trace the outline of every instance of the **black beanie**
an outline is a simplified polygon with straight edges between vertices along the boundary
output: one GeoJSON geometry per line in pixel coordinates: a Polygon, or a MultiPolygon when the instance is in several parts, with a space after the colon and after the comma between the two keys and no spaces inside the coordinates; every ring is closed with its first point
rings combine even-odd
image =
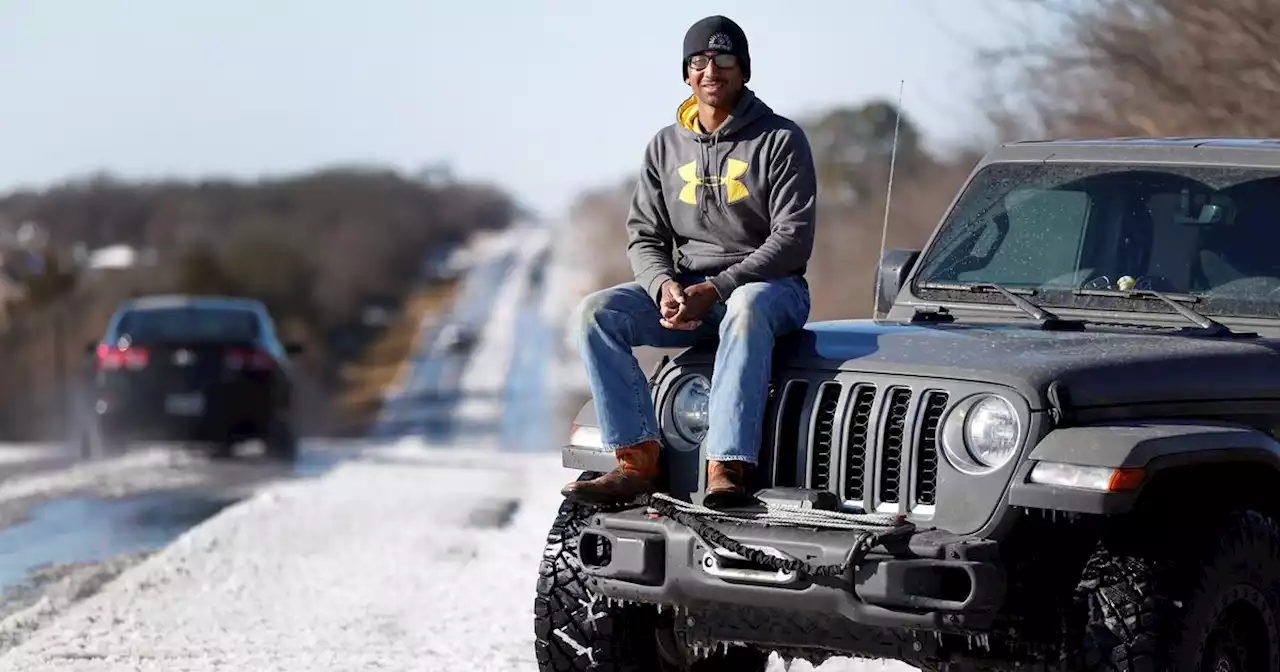
{"type": "Polygon", "coordinates": [[[736,55],[740,60],[745,80],[750,78],[750,63],[747,38],[740,26],[725,16],[715,15],[700,20],[692,25],[684,37],[681,80],[686,82],[689,58],[694,54],[709,50],[722,51],[736,55]]]}

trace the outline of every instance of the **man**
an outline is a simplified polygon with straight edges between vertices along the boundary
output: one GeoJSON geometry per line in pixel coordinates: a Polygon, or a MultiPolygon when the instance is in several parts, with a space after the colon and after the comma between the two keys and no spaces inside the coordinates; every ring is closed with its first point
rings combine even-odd
{"type": "Polygon", "coordinates": [[[577,335],[597,411],[604,446],[615,451],[618,467],[597,479],[570,483],[562,491],[566,499],[593,504],[625,503],[656,490],[661,434],[644,377],[631,346],[686,347],[701,338],[719,336],[711,384],[705,445],[708,457],[707,506],[724,506],[743,501],[746,470],[756,464],[775,337],[802,327],[809,320],[810,300],[805,273],[814,240],[816,183],[808,139],[796,123],[775,113],[745,85],[751,76],[748,42],[741,28],[728,18],[714,15],[694,23],[684,38],[682,77],[691,88],[691,96],[678,107],[677,122],[660,130],[649,143],[627,221],[629,257],[636,280],[588,295],[579,306],[577,335]]]}

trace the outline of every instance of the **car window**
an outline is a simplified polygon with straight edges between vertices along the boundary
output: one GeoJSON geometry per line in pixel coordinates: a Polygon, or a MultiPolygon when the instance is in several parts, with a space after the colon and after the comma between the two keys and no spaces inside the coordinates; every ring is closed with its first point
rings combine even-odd
{"type": "Polygon", "coordinates": [[[1280,313],[1280,256],[1273,252],[1280,239],[1280,170],[1211,166],[1158,166],[1069,163],[1063,164],[995,164],[979,171],[948,215],[913,282],[913,290],[927,300],[950,298],[966,301],[1003,302],[1000,297],[936,294],[950,290],[921,285],[982,282],[1037,290],[1037,302],[1048,305],[1167,311],[1165,306],[1126,304],[1073,294],[1074,289],[1148,289],[1200,297],[1197,309],[1210,314],[1272,316],[1280,313]]]}
{"type": "Polygon", "coordinates": [[[250,310],[230,308],[190,307],[168,307],[127,311],[122,316],[117,327],[117,337],[127,336],[132,342],[139,343],[234,341],[247,341],[256,339],[259,334],[258,316],[250,310]]]}
{"type": "Polygon", "coordinates": [[[980,230],[971,257],[981,262],[955,274],[960,281],[977,281],[987,276],[998,275],[1011,285],[1042,285],[1047,278],[1070,277],[1078,267],[1088,217],[1092,200],[1089,194],[1079,190],[1028,188],[1014,190],[1005,196],[1000,207],[975,223],[980,230]]]}

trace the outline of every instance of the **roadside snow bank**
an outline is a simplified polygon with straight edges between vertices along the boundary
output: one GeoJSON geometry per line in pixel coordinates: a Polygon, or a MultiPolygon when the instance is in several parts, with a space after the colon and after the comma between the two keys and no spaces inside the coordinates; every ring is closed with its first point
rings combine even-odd
{"type": "Polygon", "coordinates": [[[6,670],[211,670],[215,669],[302,670],[367,668],[428,670],[533,670],[532,599],[537,563],[565,473],[556,454],[512,455],[489,451],[439,450],[414,454],[403,449],[390,464],[350,463],[317,481],[280,484],[197,527],[9,652],[0,662],[6,670]]]}

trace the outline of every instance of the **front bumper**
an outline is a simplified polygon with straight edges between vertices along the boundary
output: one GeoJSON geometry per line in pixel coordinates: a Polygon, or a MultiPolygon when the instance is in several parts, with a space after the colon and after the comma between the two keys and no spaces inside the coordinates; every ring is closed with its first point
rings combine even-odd
{"type": "Polygon", "coordinates": [[[95,410],[101,432],[114,440],[142,440],[220,442],[249,439],[265,435],[276,412],[267,387],[249,383],[213,385],[202,389],[109,389],[98,392],[99,405],[95,410]],[[171,394],[200,396],[200,408],[178,413],[166,407],[166,397],[171,394]]]}
{"type": "MultiPolygon", "coordinates": [[[[995,542],[929,531],[896,541],[891,549],[877,548],[843,577],[816,577],[753,566],[720,553],[713,555],[685,525],[638,508],[594,515],[582,534],[578,553],[595,592],[609,598],[698,609],[770,611],[830,617],[851,627],[885,628],[963,633],[986,632],[1005,599],[1006,579],[995,542]]],[[[775,551],[817,565],[842,564],[856,538],[853,532],[703,520],[744,545],[775,551]]]]}

